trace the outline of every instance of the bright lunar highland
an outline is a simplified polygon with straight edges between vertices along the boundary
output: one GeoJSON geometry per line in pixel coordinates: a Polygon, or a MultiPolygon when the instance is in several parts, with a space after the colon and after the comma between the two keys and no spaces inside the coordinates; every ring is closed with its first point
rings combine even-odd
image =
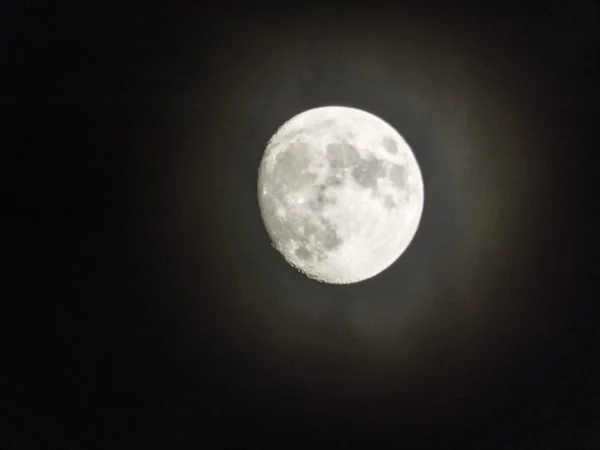
{"type": "Polygon", "coordinates": [[[393,264],[407,248],[415,235],[421,218],[424,202],[423,180],[419,166],[410,147],[396,130],[377,116],[358,109],[338,106],[329,106],[308,110],[295,116],[281,126],[268,143],[259,169],[258,182],[259,205],[264,224],[274,246],[290,264],[309,277],[322,282],[341,284],[355,283],[375,276],[393,264]]]}

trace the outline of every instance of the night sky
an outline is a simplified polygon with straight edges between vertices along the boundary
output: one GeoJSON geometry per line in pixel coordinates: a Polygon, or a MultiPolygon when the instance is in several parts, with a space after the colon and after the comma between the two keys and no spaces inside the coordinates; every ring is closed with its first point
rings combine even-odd
{"type": "Polygon", "coordinates": [[[363,448],[591,449],[600,446],[597,306],[596,209],[597,92],[600,9],[584,2],[475,8],[425,2],[377,8],[373,3],[253,9],[232,3],[218,7],[150,2],[39,2],[24,1],[2,16],[2,100],[8,192],[6,273],[0,311],[0,449],[363,448]],[[376,114],[399,131],[413,149],[424,177],[425,205],[420,227],[408,250],[388,270],[364,282],[342,286],[317,283],[291,268],[272,247],[259,213],[256,183],[262,152],[276,129],[300,111],[326,105],[352,106],[376,114]]]}

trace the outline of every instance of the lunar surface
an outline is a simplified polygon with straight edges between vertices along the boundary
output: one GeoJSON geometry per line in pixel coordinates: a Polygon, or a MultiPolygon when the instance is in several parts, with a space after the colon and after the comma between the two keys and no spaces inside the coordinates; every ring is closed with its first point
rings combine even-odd
{"type": "Polygon", "coordinates": [[[355,283],[375,276],[393,264],[408,247],[416,233],[423,210],[424,195],[421,171],[410,147],[396,130],[377,116],[358,109],[338,106],[331,106],[308,110],[295,116],[281,126],[268,143],[259,169],[258,182],[259,205],[264,224],[274,246],[290,264],[309,277],[322,282],[341,284],[355,283]]]}

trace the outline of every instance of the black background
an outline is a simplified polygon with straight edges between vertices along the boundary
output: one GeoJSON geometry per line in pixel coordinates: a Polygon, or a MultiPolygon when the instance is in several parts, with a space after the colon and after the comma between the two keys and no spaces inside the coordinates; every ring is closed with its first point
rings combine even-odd
{"type": "Polygon", "coordinates": [[[23,2],[3,13],[3,124],[8,125],[4,148],[8,185],[6,287],[1,310],[0,448],[348,448],[598,448],[597,333],[594,283],[597,218],[594,204],[597,95],[598,8],[582,2],[507,7],[399,3],[385,8],[368,5],[254,7],[118,2],[23,2]],[[256,200],[256,174],[264,146],[279,125],[302,110],[331,103],[353,106],[374,112],[399,130],[411,145],[423,170],[426,206],[419,232],[403,258],[376,278],[351,286],[321,285],[293,271],[269,245],[256,200]]]}

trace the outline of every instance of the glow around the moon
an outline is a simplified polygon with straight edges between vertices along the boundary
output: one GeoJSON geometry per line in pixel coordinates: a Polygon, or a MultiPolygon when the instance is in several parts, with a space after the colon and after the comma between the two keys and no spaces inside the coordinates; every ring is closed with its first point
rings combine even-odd
{"type": "Polygon", "coordinates": [[[354,108],[331,106],[312,109],[299,114],[283,124],[268,143],[259,169],[258,188],[259,203],[263,220],[274,246],[290,264],[310,277],[320,281],[339,284],[354,283],[373,277],[393,264],[407,248],[415,235],[422,215],[424,196],[422,175],[412,150],[396,130],[375,115],[354,108]]]}

